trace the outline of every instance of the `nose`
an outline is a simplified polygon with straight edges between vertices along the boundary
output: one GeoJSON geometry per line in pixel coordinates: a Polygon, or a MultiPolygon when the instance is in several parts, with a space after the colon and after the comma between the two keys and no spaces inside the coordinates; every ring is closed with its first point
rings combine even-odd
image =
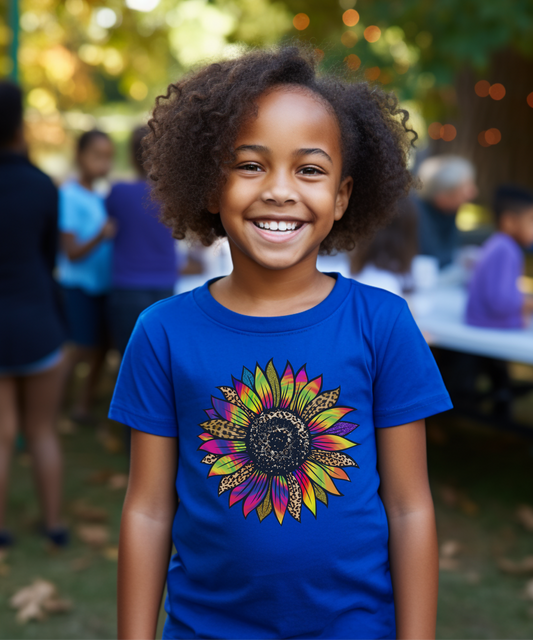
{"type": "Polygon", "coordinates": [[[263,202],[277,206],[282,206],[286,204],[295,204],[299,199],[298,193],[290,176],[282,171],[279,171],[270,173],[270,177],[261,196],[263,202]]]}

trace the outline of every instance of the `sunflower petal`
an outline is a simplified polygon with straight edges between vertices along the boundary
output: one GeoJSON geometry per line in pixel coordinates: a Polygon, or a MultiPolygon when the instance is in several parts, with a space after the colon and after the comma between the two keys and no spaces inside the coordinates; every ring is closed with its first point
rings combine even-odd
{"type": "Polygon", "coordinates": [[[343,436],[347,435],[357,428],[359,425],[354,423],[346,422],[338,422],[327,430],[328,435],[329,434],[343,436]]]}
{"type": "Polygon", "coordinates": [[[346,472],[341,468],[336,467],[327,465],[323,465],[323,466],[330,477],[347,481],[350,481],[350,479],[346,472]]]}
{"type": "Polygon", "coordinates": [[[213,439],[203,443],[198,449],[211,453],[224,455],[232,453],[238,453],[246,451],[246,444],[244,441],[236,440],[213,439]]]}
{"type": "Polygon", "coordinates": [[[306,365],[303,365],[297,373],[295,380],[295,389],[293,397],[290,408],[294,410],[295,409],[299,394],[302,388],[306,385],[308,381],[307,374],[305,368],[306,365]]]}
{"type": "Polygon", "coordinates": [[[313,447],[327,451],[337,451],[347,449],[357,445],[355,443],[338,435],[330,435],[326,433],[316,436],[312,438],[312,445],[313,447]]]}
{"type": "Polygon", "coordinates": [[[212,396],[212,403],[220,417],[237,426],[248,427],[250,420],[245,411],[240,407],[212,396]]]}
{"type": "Polygon", "coordinates": [[[341,495],[330,477],[322,466],[315,463],[309,459],[299,468],[304,473],[314,482],[330,493],[337,495],[341,495]]]}
{"type": "Polygon", "coordinates": [[[252,490],[256,480],[257,476],[257,470],[251,476],[235,487],[232,490],[229,497],[229,505],[230,507],[237,503],[240,500],[246,497],[252,490]]]}
{"type": "Polygon", "coordinates": [[[229,454],[218,458],[209,472],[208,476],[219,475],[228,475],[238,470],[250,461],[250,459],[247,453],[236,453],[234,454],[229,454]]]}
{"type": "Polygon", "coordinates": [[[315,461],[328,466],[345,467],[351,466],[359,468],[358,467],[357,463],[350,457],[344,453],[337,451],[327,451],[314,449],[310,457],[315,461]]]}
{"type": "Polygon", "coordinates": [[[294,373],[292,367],[288,361],[281,380],[280,389],[280,407],[285,408],[289,407],[294,393],[294,373]]]}
{"type": "Polygon", "coordinates": [[[340,387],[334,390],[326,391],[316,396],[307,406],[302,414],[302,419],[307,422],[318,413],[335,405],[338,400],[340,393],[340,387]]]}
{"type": "Polygon", "coordinates": [[[257,364],[255,375],[255,387],[257,394],[261,400],[263,407],[266,409],[272,408],[273,404],[273,396],[271,388],[267,379],[264,373],[261,368],[257,364]]]}
{"type": "Polygon", "coordinates": [[[317,395],[320,391],[322,384],[322,376],[318,376],[318,377],[308,382],[302,389],[299,394],[296,406],[296,410],[298,414],[302,415],[303,411],[312,399],[313,400],[317,395]]]}
{"type": "Polygon", "coordinates": [[[274,512],[280,524],[282,524],[287,507],[289,496],[289,492],[287,480],[282,476],[274,476],[272,479],[272,499],[274,512]]]}
{"type": "Polygon", "coordinates": [[[310,510],[312,514],[316,517],[316,502],[315,495],[311,481],[299,468],[293,473],[301,489],[303,501],[306,507],[310,510]]]}
{"type": "Polygon", "coordinates": [[[208,454],[202,458],[201,463],[208,464],[213,464],[218,458],[219,457],[215,455],[210,453],[208,454]]]}
{"type": "Polygon", "coordinates": [[[235,487],[243,482],[249,477],[251,476],[254,471],[255,467],[252,462],[248,462],[246,465],[229,475],[222,477],[219,484],[218,493],[220,495],[224,492],[235,487]]]}
{"type": "Polygon", "coordinates": [[[242,380],[242,382],[246,384],[248,387],[253,388],[254,386],[255,381],[252,372],[245,367],[243,367],[242,380]]]}
{"type": "Polygon", "coordinates": [[[255,483],[252,489],[247,496],[243,505],[243,513],[245,517],[254,509],[261,504],[269,488],[269,482],[266,474],[260,474],[255,483]]]}
{"type": "Polygon", "coordinates": [[[205,432],[197,436],[203,441],[205,441],[213,439],[214,436],[209,433],[205,432]]]}
{"type": "Polygon", "coordinates": [[[211,408],[209,409],[204,410],[207,415],[209,418],[210,419],[217,419],[218,417],[218,415],[214,409],[211,408]]]}
{"type": "Polygon", "coordinates": [[[354,410],[349,407],[333,407],[316,414],[308,423],[311,432],[321,432],[327,430],[348,413],[354,410]]]}
{"type": "Polygon", "coordinates": [[[233,380],[236,392],[240,401],[246,408],[255,414],[259,414],[264,409],[259,398],[255,392],[249,386],[238,380],[234,379],[233,380]]]}
{"type": "Polygon", "coordinates": [[[288,501],[287,509],[291,516],[299,522],[301,521],[302,493],[300,486],[292,473],[288,473],[287,478],[289,493],[289,503],[288,501]]]}
{"type": "Polygon", "coordinates": [[[273,363],[272,359],[268,362],[265,373],[271,387],[273,395],[273,406],[278,407],[280,403],[280,386],[279,377],[273,363]]]}
{"type": "Polygon", "coordinates": [[[246,437],[246,430],[241,427],[238,427],[227,421],[220,419],[210,420],[199,425],[206,431],[213,436],[228,439],[242,439],[246,437]]]}
{"type": "Polygon", "coordinates": [[[270,481],[267,488],[267,492],[263,500],[260,505],[256,508],[256,512],[258,516],[260,522],[270,514],[273,510],[272,505],[270,485],[270,481]]]}
{"type": "Polygon", "coordinates": [[[318,484],[314,483],[313,483],[313,487],[317,500],[319,500],[322,502],[327,506],[328,504],[328,495],[318,484]]]}
{"type": "Polygon", "coordinates": [[[219,389],[223,395],[225,400],[231,404],[237,405],[239,407],[243,410],[250,420],[254,418],[254,413],[247,408],[243,403],[239,397],[237,392],[234,388],[225,386],[221,386],[217,388],[219,389]]]}

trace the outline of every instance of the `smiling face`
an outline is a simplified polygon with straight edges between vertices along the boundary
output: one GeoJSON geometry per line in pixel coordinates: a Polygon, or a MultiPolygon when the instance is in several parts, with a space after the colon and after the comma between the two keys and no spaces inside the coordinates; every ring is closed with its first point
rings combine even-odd
{"type": "Polygon", "coordinates": [[[250,260],[266,269],[287,269],[306,260],[315,262],[320,245],[329,233],[335,221],[341,218],[348,204],[352,183],[352,178],[342,179],[342,160],[339,129],[336,118],[317,96],[301,88],[285,87],[275,89],[257,99],[258,115],[243,124],[235,142],[236,158],[218,201],[209,206],[209,210],[220,215],[230,243],[234,265],[250,260]]]}

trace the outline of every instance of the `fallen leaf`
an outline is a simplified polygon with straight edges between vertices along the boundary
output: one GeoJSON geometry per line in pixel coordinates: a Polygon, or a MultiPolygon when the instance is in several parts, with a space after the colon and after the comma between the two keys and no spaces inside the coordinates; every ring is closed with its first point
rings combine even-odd
{"type": "Polygon", "coordinates": [[[111,561],[117,561],[118,559],[118,546],[108,546],[103,550],[102,555],[107,559],[111,561]]]}
{"type": "Polygon", "coordinates": [[[127,487],[128,481],[128,474],[118,473],[110,477],[108,484],[109,488],[117,490],[118,489],[123,489],[127,487]]]}
{"type": "Polygon", "coordinates": [[[85,524],[83,525],[79,525],[76,530],[78,536],[82,542],[92,547],[103,547],[108,543],[109,537],[109,532],[108,528],[102,525],[92,524],[85,524]]]}
{"type": "Polygon", "coordinates": [[[105,509],[88,504],[83,500],[81,499],[74,502],[71,507],[72,514],[78,519],[87,522],[100,523],[107,522],[109,515],[105,509]]]}
{"type": "Polygon", "coordinates": [[[462,551],[463,547],[459,541],[453,540],[448,540],[443,543],[440,548],[440,558],[454,558],[462,551]]]}
{"type": "Polygon", "coordinates": [[[497,563],[499,568],[502,572],[513,575],[526,575],[533,572],[533,556],[527,556],[519,561],[513,561],[506,558],[498,558],[497,563]]]}
{"type": "Polygon", "coordinates": [[[81,571],[87,569],[92,563],[92,558],[88,556],[84,556],[82,557],[76,558],[71,561],[70,564],[72,571],[81,571]]]}
{"type": "Polygon", "coordinates": [[[529,580],[526,584],[525,591],[525,595],[527,599],[533,600],[533,579],[529,580]]]}
{"type": "Polygon", "coordinates": [[[111,469],[100,469],[95,471],[89,476],[87,481],[91,484],[104,484],[108,481],[111,476],[115,474],[115,471],[111,469]]]}
{"type": "Polygon", "coordinates": [[[38,578],[29,585],[18,590],[11,598],[9,602],[11,607],[18,610],[17,619],[20,623],[25,623],[31,620],[41,621],[45,619],[47,613],[58,613],[68,611],[73,605],[68,601],[59,599],[57,595],[57,590],[54,584],[49,581],[38,578]]]}
{"type": "Polygon", "coordinates": [[[523,527],[529,532],[533,532],[533,507],[526,505],[520,505],[516,510],[515,514],[518,520],[523,527]]]}
{"type": "Polygon", "coordinates": [[[443,571],[457,571],[459,568],[459,561],[454,558],[448,558],[439,558],[439,569],[443,571]]]}

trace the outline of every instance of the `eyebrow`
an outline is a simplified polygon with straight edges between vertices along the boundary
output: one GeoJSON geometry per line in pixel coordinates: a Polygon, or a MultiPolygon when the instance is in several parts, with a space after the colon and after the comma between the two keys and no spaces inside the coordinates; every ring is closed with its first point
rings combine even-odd
{"type": "MultiPolygon", "coordinates": [[[[293,155],[295,157],[299,157],[307,155],[318,155],[322,156],[326,159],[332,164],[334,164],[330,156],[323,149],[319,148],[301,148],[294,152],[293,155]]],[[[241,145],[235,149],[235,152],[244,151],[256,151],[256,152],[269,154],[271,151],[269,148],[262,145],[241,145]]]]}

